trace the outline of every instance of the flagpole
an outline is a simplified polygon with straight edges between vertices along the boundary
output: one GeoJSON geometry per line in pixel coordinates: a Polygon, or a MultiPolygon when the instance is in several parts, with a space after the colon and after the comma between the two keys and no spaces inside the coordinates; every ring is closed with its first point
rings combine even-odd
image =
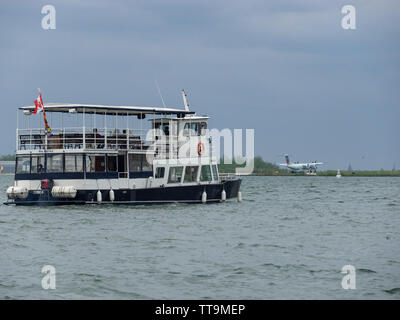
{"type": "Polygon", "coordinates": [[[19,136],[18,138],[19,123],[19,111],[17,108],[17,122],[16,137],[16,150],[17,152],[18,148],[19,139],[18,141],[19,136]]]}
{"type": "MultiPolygon", "coordinates": [[[[48,124],[43,101],[42,96],[40,90],[40,88],[38,88],[39,95],[37,99],[35,101],[35,108],[36,106],[34,113],[39,113],[37,112],[43,111],[43,116],[45,127],[45,144],[44,149],[47,150],[48,142],[48,137],[52,136],[51,135],[51,129],[49,125],[48,124]]],[[[39,131],[41,126],[39,124],[39,131]]]]}

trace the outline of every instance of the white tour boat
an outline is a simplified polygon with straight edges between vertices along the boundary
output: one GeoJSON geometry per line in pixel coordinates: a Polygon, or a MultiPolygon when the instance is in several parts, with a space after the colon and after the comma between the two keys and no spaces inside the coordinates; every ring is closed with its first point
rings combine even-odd
{"type": "Polygon", "coordinates": [[[236,197],[241,200],[240,186],[241,179],[234,177],[224,177],[218,173],[217,159],[213,156],[211,139],[207,134],[207,116],[198,116],[188,108],[186,97],[183,91],[185,109],[126,106],[117,106],[51,103],[39,106],[43,109],[45,128],[41,126],[40,112],[33,106],[22,107],[17,111],[23,114],[22,118],[17,115],[15,180],[13,185],[7,189],[8,204],[25,205],[53,205],[102,203],[113,204],[143,204],[177,202],[200,203],[220,201],[236,197]],[[46,117],[46,112],[49,116],[50,129],[46,117]],[[20,129],[21,122],[26,125],[20,129]],[[59,128],[54,125],[60,123],[59,128]]]}

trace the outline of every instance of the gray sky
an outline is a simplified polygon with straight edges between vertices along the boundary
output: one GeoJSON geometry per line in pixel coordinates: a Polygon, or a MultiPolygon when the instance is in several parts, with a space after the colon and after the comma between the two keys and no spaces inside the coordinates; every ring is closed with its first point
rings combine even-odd
{"type": "Polygon", "coordinates": [[[72,102],[98,104],[163,106],[154,83],[157,78],[167,106],[183,107],[179,90],[185,87],[190,104],[197,113],[212,116],[210,126],[218,128],[255,128],[255,153],[272,162],[284,162],[280,154],[290,153],[293,161],[324,161],[328,164],[321,168],[346,169],[350,162],[354,169],[392,169],[394,163],[400,168],[399,84],[400,76],[400,2],[387,0],[325,1],[320,0],[220,1],[216,0],[112,1],[96,0],[28,1],[2,0],[0,7],[0,88],[3,101],[2,105],[0,153],[13,153],[15,148],[16,107],[32,104],[40,86],[45,102],[72,102]],[[356,6],[357,30],[344,30],[341,26],[341,7],[348,4],[356,6]],[[41,7],[50,3],[56,7],[56,30],[42,30],[41,7]]]}

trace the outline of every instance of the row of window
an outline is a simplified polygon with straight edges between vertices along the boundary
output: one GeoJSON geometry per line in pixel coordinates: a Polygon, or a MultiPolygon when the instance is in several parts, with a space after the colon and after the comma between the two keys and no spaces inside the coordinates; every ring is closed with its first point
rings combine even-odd
{"type": "MultiPolygon", "coordinates": [[[[16,168],[16,173],[42,173],[46,172],[51,173],[74,172],[83,172],[84,168],[86,172],[109,172],[128,171],[125,167],[125,158],[119,161],[117,155],[92,154],[88,155],[76,154],[49,154],[45,155],[41,155],[23,156],[17,157],[16,168]]],[[[152,171],[152,165],[147,160],[146,155],[140,154],[130,154],[128,158],[129,160],[129,171],[133,172],[152,171]]]]}
{"type": "MultiPolygon", "coordinates": [[[[178,166],[174,167],[170,167],[168,177],[168,183],[181,183],[183,178],[183,183],[195,182],[197,181],[199,172],[199,166],[185,166],[185,170],[183,166],[178,166]]],[[[218,180],[218,174],[216,165],[203,165],[200,170],[199,181],[207,181],[218,180]]],[[[165,178],[165,167],[156,167],[155,178],[165,178]]]]}
{"type": "MultiPolygon", "coordinates": [[[[83,172],[85,168],[85,172],[119,172],[127,171],[124,166],[124,159],[119,160],[117,155],[92,154],[88,155],[76,154],[49,154],[43,155],[21,156],[17,157],[16,166],[16,174],[27,173],[44,173],[83,172]],[[123,166],[121,169],[117,167],[123,166]]],[[[168,183],[181,183],[182,181],[186,183],[200,181],[218,181],[218,173],[216,165],[203,165],[201,166],[177,166],[169,168],[168,177],[168,183]]],[[[146,155],[142,154],[129,154],[129,172],[135,172],[152,171],[152,166],[147,160],[146,155]]],[[[156,167],[155,178],[164,178],[166,172],[165,167],[156,167]]]]}
{"type": "MultiPolygon", "coordinates": [[[[183,135],[188,136],[195,136],[206,135],[207,127],[207,123],[205,122],[191,122],[185,124],[183,132],[183,135]]],[[[161,130],[166,136],[170,135],[170,128],[168,123],[161,123],[157,122],[154,124],[154,128],[157,129],[161,130]]]]}

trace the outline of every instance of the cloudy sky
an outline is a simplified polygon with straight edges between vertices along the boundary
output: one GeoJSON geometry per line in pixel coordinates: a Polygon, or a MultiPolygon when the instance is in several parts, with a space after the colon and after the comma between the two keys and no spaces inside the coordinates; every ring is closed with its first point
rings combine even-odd
{"type": "Polygon", "coordinates": [[[354,169],[392,169],[394,163],[400,169],[400,113],[399,109],[400,59],[400,2],[395,0],[354,0],[350,1],[318,0],[245,0],[212,0],[114,1],[96,0],[28,1],[2,0],[0,6],[0,87],[2,103],[0,154],[13,153],[15,148],[16,107],[33,104],[39,86],[46,102],[70,102],[98,104],[162,106],[155,84],[156,78],[168,106],[183,107],[179,90],[185,88],[191,105],[197,113],[211,115],[211,126],[217,128],[255,128],[255,153],[272,162],[282,162],[282,154],[289,153],[294,161],[318,160],[328,163],[324,168],[346,169],[350,162],[354,169]],[[344,30],[341,26],[341,7],[349,4],[356,8],[356,30],[344,30]],[[41,8],[48,3],[56,7],[56,30],[43,30],[41,8]]]}

